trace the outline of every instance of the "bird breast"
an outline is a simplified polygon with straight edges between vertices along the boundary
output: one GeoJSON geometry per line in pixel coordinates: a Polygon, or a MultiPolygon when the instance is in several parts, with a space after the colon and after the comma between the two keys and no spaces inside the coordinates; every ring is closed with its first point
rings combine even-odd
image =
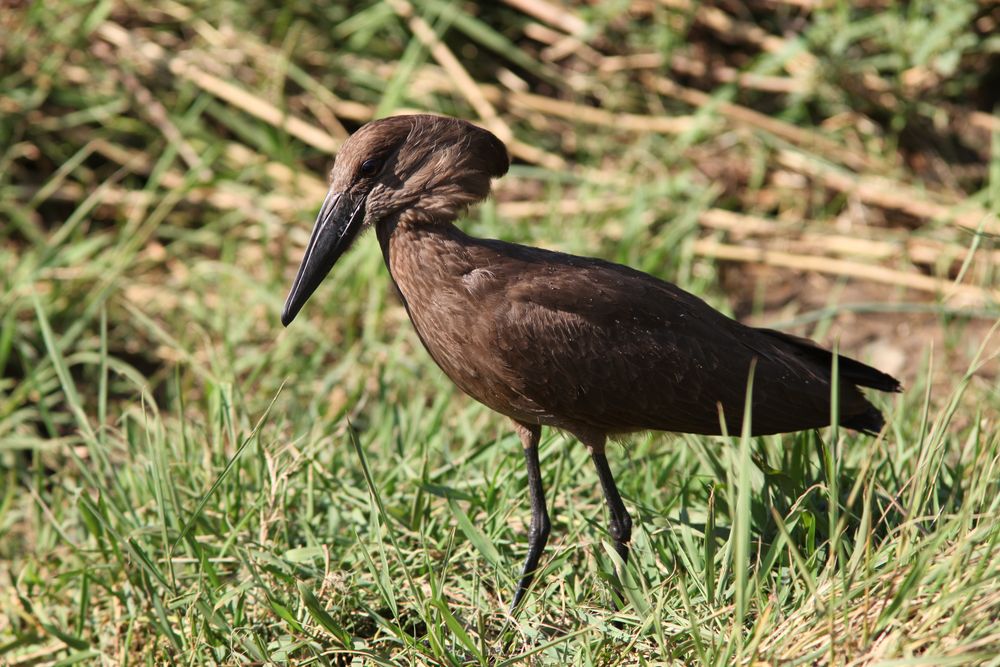
{"type": "Polygon", "coordinates": [[[398,225],[383,245],[386,263],[404,301],[404,305],[422,343],[436,363],[454,383],[468,395],[500,413],[529,422],[536,419],[539,408],[518,394],[510,381],[497,347],[494,319],[505,300],[506,285],[496,271],[489,269],[488,260],[464,242],[467,238],[454,228],[425,226],[417,227],[398,225]]]}

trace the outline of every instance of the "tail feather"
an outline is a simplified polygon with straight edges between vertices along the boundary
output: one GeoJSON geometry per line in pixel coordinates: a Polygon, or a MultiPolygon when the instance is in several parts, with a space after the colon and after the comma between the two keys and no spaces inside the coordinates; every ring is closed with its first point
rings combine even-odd
{"type": "MultiPolygon", "coordinates": [[[[865,387],[887,392],[900,392],[902,387],[899,381],[893,377],[868,365],[843,355],[838,355],[838,368],[841,379],[858,386],[865,387]]],[[[759,331],[779,339],[794,346],[803,354],[825,368],[831,368],[833,352],[819,346],[814,342],[808,339],[769,329],[759,329],[759,331]]]]}
{"type": "MultiPolygon", "coordinates": [[[[841,414],[840,424],[845,427],[871,435],[876,435],[884,428],[885,421],[880,411],[861,394],[857,387],[865,387],[887,392],[898,392],[902,390],[900,383],[894,377],[849,357],[838,355],[838,370],[841,384],[842,398],[853,397],[848,401],[842,400],[840,408],[850,410],[850,414],[841,414]]],[[[760,329],[759,331],[779,340],[783,343],[792,347],[796,353],[819,369],[823,369],[829,374],[833,361],[833,352],[820,347],[811,340],[768,329],[760,329]]]]}
{"type": "Polygon", "coordinates": [[[852,415],[841,420],[841,424],[846,427],[851,429],[871,435],[876,435],[881,431],[885,424],[884,418],[879,410],[873,406],[869,404],[869,409],[865,412],[858,414],[852,415]]]}

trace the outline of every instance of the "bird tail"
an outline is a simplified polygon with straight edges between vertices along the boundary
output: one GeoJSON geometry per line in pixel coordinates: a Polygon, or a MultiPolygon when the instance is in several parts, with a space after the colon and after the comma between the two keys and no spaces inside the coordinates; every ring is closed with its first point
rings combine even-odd
{"type": "Polygon", "coordinates": [[[841,424],[846,427],[870,435],[877,435],[882,429],[885,423],[884,419],[880,411],[869,403],[868,408],[865,412],[859,414],[851,415],[842,419],[841,424]]]}
{"type": "MultiPolygon", "coordinates": [[[[868,365],[843,355],[838,355],[838,367],[841,380],[858,386],[865,387],[887,392],[898,392],[902,390],[900,382],[893,377],[868,365]]],[[[779,339],[793,346],[812,361],[827,369],[831,369],[833,352],[820,347],[811,340],[777,331],[768,329],[759,329],[759,331],[779,339]]]]}
{"type": "MultiPolygon", "coordinates": [[[[838,355],[838,370],[841,386],[842,396],[855,396],[857,400],[849,402],[861,411],[841,415],[840,425],[870,435],[876,435],[884,428],[885,421],[880,411],[863,397],[856,387],[865,387],[887,392],[898,392],[903,389],[897,379],[868,365],[846,356],[838,355]]],[[[759,330],[791,346],[801,355],[820,368],[825,369],[829,374],[833,361],[833,353],[817,345],[811,340],[768,329],[759,330]]],[[[842,409],[847,406],[848,401],[841,401],[842,409]]]]}

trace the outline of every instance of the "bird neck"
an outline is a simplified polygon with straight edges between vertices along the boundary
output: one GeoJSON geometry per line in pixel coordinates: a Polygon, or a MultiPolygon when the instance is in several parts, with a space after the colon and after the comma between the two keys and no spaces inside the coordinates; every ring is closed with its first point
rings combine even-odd
{"type": "Polygon", "coordinates": [[[420,300],[422,295],[446,286],[472,268],[468,251],[473,239],[453,225],[454,219],[428,219],[404,213],[385,219],[376,225],[376,232],[386,265],[405,302],[420,300]]]}

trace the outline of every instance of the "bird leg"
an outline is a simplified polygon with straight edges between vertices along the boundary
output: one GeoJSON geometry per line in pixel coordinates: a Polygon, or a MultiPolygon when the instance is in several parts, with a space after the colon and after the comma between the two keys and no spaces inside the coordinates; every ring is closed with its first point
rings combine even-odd
{"type": "Polygon", "coordinates": [[[539,425],[515,422],[515,427],[522,441],[527,471],[528,488],[531,507],[531,518],[528,539],[528,553],[524,563],[521,576],[509,612],[513,613],[521,601],[532,581],[541,555],[547,542],[550,532],[550,521],[546,507],[539,463],[538,448],[541,429],[539,425]]]}
{"type": "MultiPolygon", "coordinates": [[[[628,561],[632,524],[632,520],[621,498],[607,460],[602,442],[600,447],[590,446],[592,459],[595,465],[609,512],[609,532],[614,541],[615,549],[621,559],[623,569],[628,561]]],[[[621,586],[624,582],[624,570],[615,572],[621,586]]],[[[619,597],[625,602],[620,586],[615,589],[619,597]]]]}

